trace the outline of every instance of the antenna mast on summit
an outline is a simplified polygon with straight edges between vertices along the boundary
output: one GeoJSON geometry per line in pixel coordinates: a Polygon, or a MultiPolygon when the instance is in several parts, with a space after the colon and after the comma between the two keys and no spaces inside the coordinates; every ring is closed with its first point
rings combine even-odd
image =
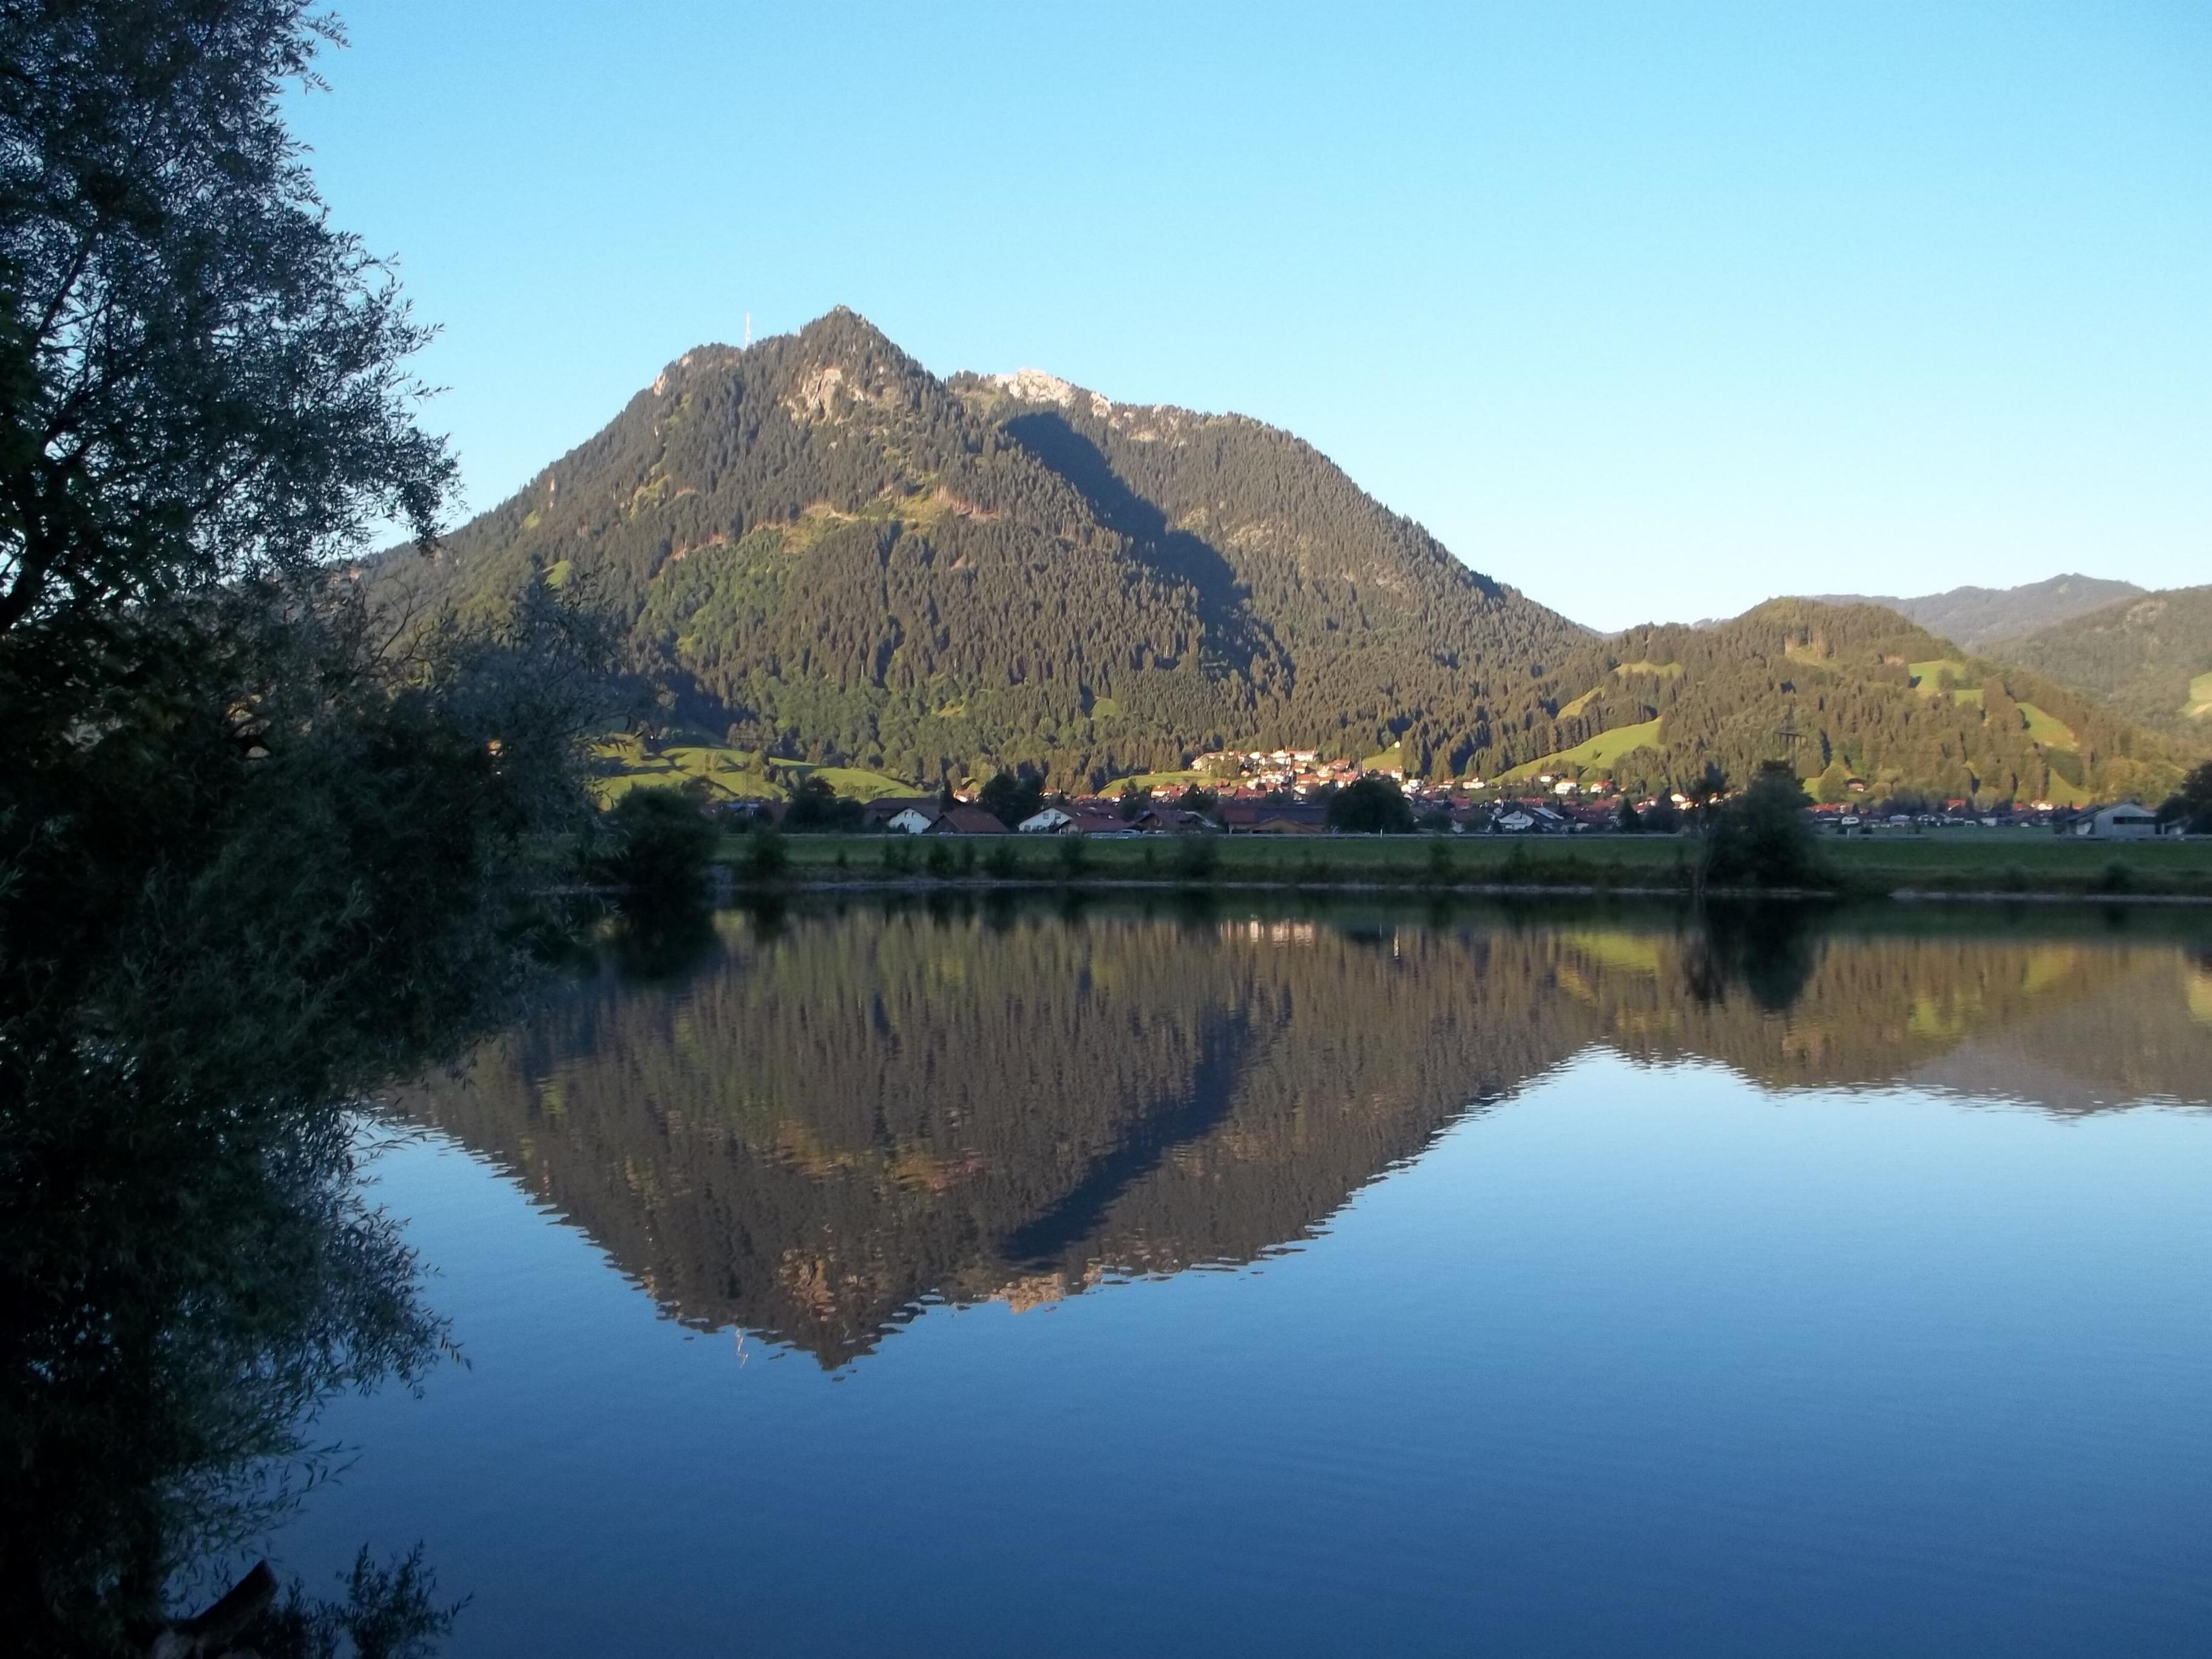
{"type": "Polygon", "coordinates": [[[744,313],[744,345],[748,349],[750,343],[750,316],[749,311],[744,313]]]}

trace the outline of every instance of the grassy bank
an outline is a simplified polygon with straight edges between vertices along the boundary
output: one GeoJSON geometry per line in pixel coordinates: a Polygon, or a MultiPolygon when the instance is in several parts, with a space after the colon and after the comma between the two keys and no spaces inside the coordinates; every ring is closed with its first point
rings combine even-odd
{"type": "MultiPolygon", "coordinates": [[[[781,880],[806,883],[899,880],[1224,884],[1440,887],[1474,885],[1668,890],[1687,888],[1696,848],[1682,837],[1595,836],[1564,838],[1396,836],[1215,836],[1078,842],[1059,837],[910,837],[826,835],[784,836],[777,842],[781,880]]],[[[1852,896],[1911,892],[2212,896],[2212,841],[2102,843],[2039,833],[2001,831],[1824,839],[1819,844],[1829,887],[1852,896]]],[[[757,862],[750,839],[731,837],[722,856],[743,875],[757,862]]]]}

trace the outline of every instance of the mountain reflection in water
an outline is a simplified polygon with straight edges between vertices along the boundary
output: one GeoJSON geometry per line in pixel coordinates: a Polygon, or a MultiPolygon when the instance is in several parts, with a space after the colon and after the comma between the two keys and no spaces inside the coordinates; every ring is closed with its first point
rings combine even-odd
{"type": "Polygon", "coordinates": [[[888,1329],[933,1301],[1041,1304],[1114,1278],[1252,1261],[1320,1228],[1362,1185],[1423,1150],[1444,1127],[1596,1045],[1639,1062],[1718,1060],[1770,1090],[1908,1085],[2079,1115],[2148,1101],[2204,1105],[2212,1060],[2212,954],[2170,939],[1948,932],[1832,934],[1802,915],[1717,916],[1707,927],[1627,925],[1599,913],[1574,924],[1091,913],[1074,926],[1050,913],[895,907],[727,917],[686,975],[660,968],[647,984],[612,969],[476,1054],[461,1078],[432,1078],[396,1103],[515,1170],[539,1199],[584,1230],[672,1316],[704,1329],[738,1326],[803,1349],[832,1369],[869,1352],[888,1329]]]}

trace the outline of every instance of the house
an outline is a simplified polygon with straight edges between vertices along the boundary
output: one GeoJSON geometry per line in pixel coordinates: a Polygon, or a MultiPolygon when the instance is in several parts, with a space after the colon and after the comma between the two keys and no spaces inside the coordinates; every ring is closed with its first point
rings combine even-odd
{"type": "Polygon", "coordinates": [[[911,805],[902,808],[884,821],[883,827],[888,832],[909,835],[925,834],[933,828],[939,816],[939,810],[933,803],[926,806],[911,805]]]}
{"type": "MultiPolygon", "coordinates": [[[[895,821],[908,814],[919,815],[925,824],[933,819],[939,809],[937,798],[933,796],[909,796],[906,797],[883,797],[863,805],[861,824],[866,830],[890,829],[895,821]]],[[[908,830],[905,833],[919,833],[917,830],[908,830]]]]}
{"type": "Polygon", "coordinates": [[[2138,804],[2130,802],[2111,806],[2087,814],[2075,822],[2072,831],[2075,836],[2108,840],[2142,840],[2153,838],[2158,829],[2154,813],[2138,804]]]}
{"type": "Polygon", "coordinates": [[[1522,834],[1534,830],[1537,821],[1529,812],[1521,808],[1516,807],[1492,815],[1489,824],[1493,833],[1522,834]]]}
{"type": "Polygon", "coordinates": [[[1077,823],[1074,815],[1057,806],[1047,806],[1015,825],[1018,833],[1027,835],[1059,833],[1077,823]]]}
{"type": "Polygon", "coordinates": [[[1327,828],[1327,809],[1325,804],[1310,802],[1273,803],[1261,799],[1221,801],[1217,812],[1224,828],[1232,833],[1304,834],[1322,833],[1327,828]]]}
{"type": "Polygon", "coordinates": [[[923,833],[937,835],[999,835],[1006,833],[1006,827],[998,817],[984,809],[969,805],[957,805],[942,813],[923,833]]]}

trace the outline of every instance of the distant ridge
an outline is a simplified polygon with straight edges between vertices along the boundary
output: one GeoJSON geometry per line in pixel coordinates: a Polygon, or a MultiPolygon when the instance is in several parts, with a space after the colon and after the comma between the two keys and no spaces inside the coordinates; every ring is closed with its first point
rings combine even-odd
{"type": "Polygon", "coordinates": [[[2032,670],[2077,691],[2103,701],[2124,717],[2212,748],[2212,585],[2142,593],[2018,638],[1993,642],[1988,654],[2032,670]]]}
{"type": "Polygon", "coordinates": [[[1975,652],[1994,641],[2024,635],[2143,593],[2147,591],[2130,582],[2066,574],[2038,582],[2002,589],[1968,586],[1940,593],[1913,597],[1828,595],[1811,596],[1816,602],[1839,605],[1869,605],[1893,610],[1936,635],[1975,652]]]}

